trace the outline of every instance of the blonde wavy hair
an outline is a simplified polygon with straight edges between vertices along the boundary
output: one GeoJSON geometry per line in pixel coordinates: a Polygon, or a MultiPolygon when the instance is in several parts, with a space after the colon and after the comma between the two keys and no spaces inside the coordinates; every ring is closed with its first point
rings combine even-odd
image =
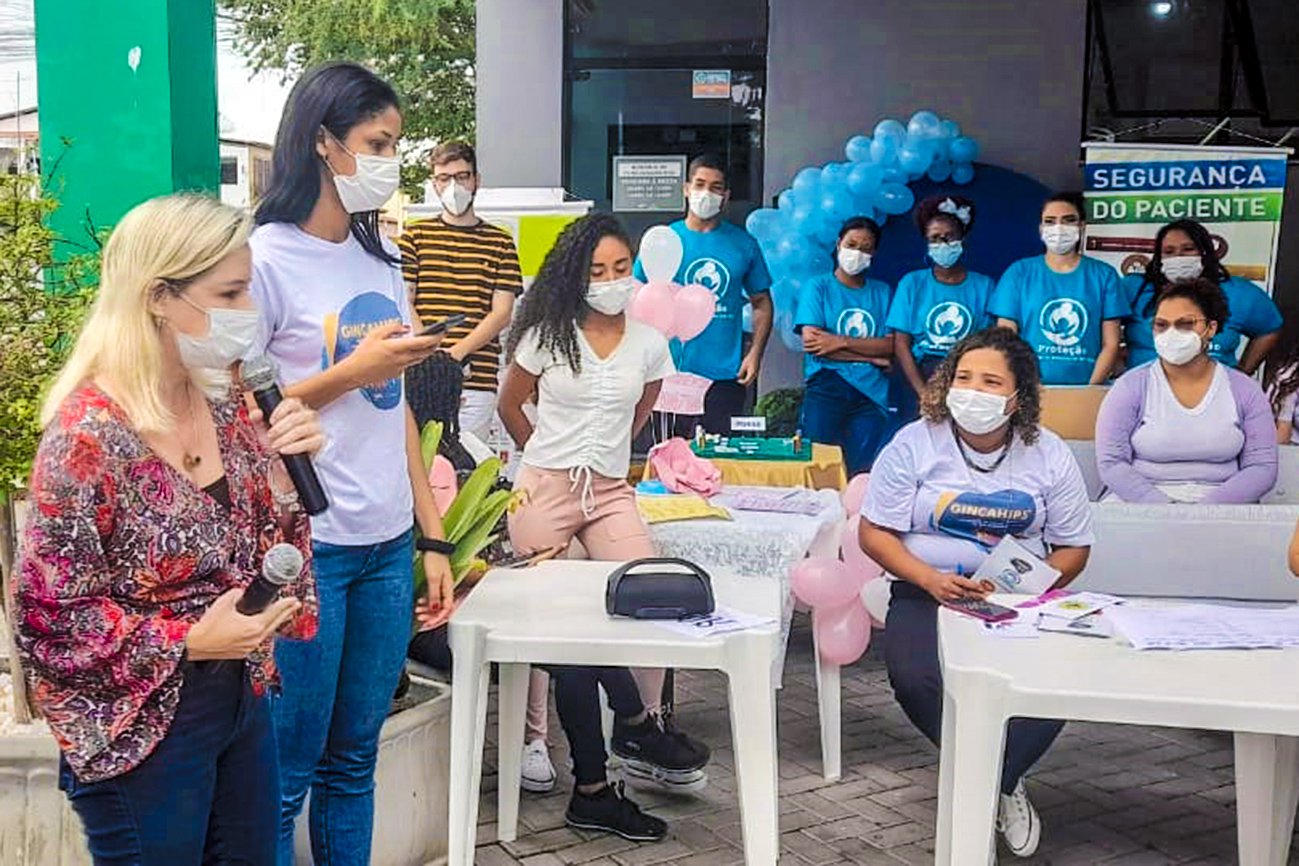
{"type": "MultiPolygon", "coordinates": [[[[247,245],[252,219],[245,213],[204,195],[178,194],[154,198],[134,207],[117,225],[103,251],[99,292],[70,357],[49,390],[41,412],[41,425],[49,425],[62,403],[84,383],[99,376],[111,382],[113,399],[121,405],[135,428],[143,432],[164,432],[172,428],[175,420],[162,397],[164,358],[159,323],[150,311],[150,304],[160,291],[176,291],[210,271],[221,259],[247,245]]],[[[223,395],[229,387],[229,377],[206,373],[192,373],[195,383],[211,396],[223,395]]]]}

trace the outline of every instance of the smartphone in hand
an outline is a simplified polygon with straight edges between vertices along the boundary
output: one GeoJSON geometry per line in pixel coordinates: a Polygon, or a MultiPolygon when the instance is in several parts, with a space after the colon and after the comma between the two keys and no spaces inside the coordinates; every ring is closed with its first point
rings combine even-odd
{"type": "Polygon", "coordinates": [[[456,314],[444,318],[429,325],[418,332],[413,336],[422,337],[434,336],[442,333],[453,327],[459,326],[465,322],[468,317],[464,314],[456,314]]]}
{"type": "Polygon", "coordinates": [[[1002,622],[1014,619],[1018,616],[1018,612],[1013,609],[982,599],[974,598],[964,598],[955,600],[941,602],[943,606],[987,622],[1002,622]]]}

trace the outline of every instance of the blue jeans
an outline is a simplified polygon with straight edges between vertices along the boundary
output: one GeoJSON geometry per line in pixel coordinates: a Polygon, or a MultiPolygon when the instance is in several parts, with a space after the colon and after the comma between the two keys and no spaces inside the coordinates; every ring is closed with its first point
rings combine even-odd
{"type": "Polygon", "coordinates": [[[186,663],[178,708],[165,737],[142,763],[124,774],[92,784],[80,781],[61,757],[59,784],[84,824],[90,853],[97,866],[169,866],[173,864],[241,864],[262,866],[273,861],[277,840],[276,806],[280,793],[276,745],[267,698],[253,695],[240,661],[186,663]]]}
{"type": "Polygon", "coordinates": [[[805,436],[816,442],[841,446],[849,476],[869,471],[877,454],[894,432],[895,422],[892,413],[887,412],[851,385],[833,370],[821,369],[807,380],[802,408],[802,429],[805,436]]]}
{"type": "Polygon", "coordinates": [[[310,788],[310,834],[314,862],[320,866],[348,866],[369,863],[373,825],[374,775],[380,731],[392,703],[410,634],[413,598],[411,531],[394,539],[368,547],[314,543],[314,564],[320,603],[319,631],[315,641],[278,640],[275,653],[284,686],[272,705],[280,752],[282,797],[279,866],[293,866],[294,824],[310,788]]]}

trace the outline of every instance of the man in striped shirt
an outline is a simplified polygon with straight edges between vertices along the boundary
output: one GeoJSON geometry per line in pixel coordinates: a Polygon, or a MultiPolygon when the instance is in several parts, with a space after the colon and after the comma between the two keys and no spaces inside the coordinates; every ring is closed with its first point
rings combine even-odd
{"type": "Polygon", "coordinates": [[[442,347],[466,369],[460,419],[461,432],[469,432],[486,441],[495,414],[501,349],[499,334],[510,322],[515,298],[522,290],[521,270],[513,238],[507,231],[478,219],[472,204],[480,183],[474,147],[461,141],[439,145],[432,154],[433,186],[444,211],[437,217],[410,225],[398,242],[415,312],[425,327],[450,315],[463,314],[467,317],[461,325],[450,328],[442,347]]]}

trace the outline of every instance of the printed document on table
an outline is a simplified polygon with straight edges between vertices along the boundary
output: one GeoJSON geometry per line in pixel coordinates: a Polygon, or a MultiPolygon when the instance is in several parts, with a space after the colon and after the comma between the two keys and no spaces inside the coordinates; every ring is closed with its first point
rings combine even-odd
{"type": "Polygon", "coordinates": [[[976,581],[986,580],[992,583],[1002,592],[1038,595],[1051,587],[1060,577],[1060,571],[1049,565],[1009,535],[1005,535],[989,553],[972,577],[976,581]]]}
{"type": "Polygon", "coordinates": [[[1249,608],[1196,604],[1162,607],[1116,606],[1105,611],[1116,632],[1128,640],[1135,649],[1168,649],[1179,650],[1214,649],[1299,648],[1299,607],[1271,608],[1249,608]]]}
{"type": "Polygon", "coordinates": [[[680,620],[658,620],[657,624],[676,633],[699,638],[706,638],[728,633],[774,625],[778,622],[772,618],[747,614],[718,606],[712,614],[687,617],[680,620]]]}

